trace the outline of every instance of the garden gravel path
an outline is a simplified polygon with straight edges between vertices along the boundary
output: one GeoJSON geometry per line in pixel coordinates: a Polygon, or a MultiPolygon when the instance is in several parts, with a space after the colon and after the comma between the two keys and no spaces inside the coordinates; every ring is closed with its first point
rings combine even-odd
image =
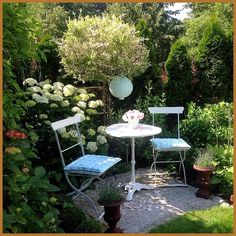
{"type": "MultiPolygon", "coordinates": [[[[121,207],[121,218],[118,224],[119,227],[123,229],[124,233],[146,233],[155,225],[161,224],[178,215],[182,215],[188,211],[200,209],[205,209],[217,205],[228,205],[222,198],[215,196],[210,199],[204,199],[195,197],[196,188],[191,186],[186,187],[156,187],[151,190],[142,190],[134,194],[132,201],[128,202],[126,201],[121,207]]],[[[121,185],[130,181],[130,172],[107,178],[103,181],[99,181],[96,185],[97,189],[101,188],[103,184],[108,185],[115,180],[121,185]]],[[[154,186],[153,176],[149,175],[148,169],[141,169],[136,170],[136,182],[147,183],[154,186]]],[[[177,182],[172,178],[166,176],[160,169],[160,174],[157,179],[159,186],[165,182],[177,182]]],[[[92,211],[88,208],[88,204],[84,203],[82,199],[77,198],[76,203],[80,208],[82,207],[87,214],[94,215],[92,211]]],[[[98,191],[90,191],[87,193],[96,201],[98,198],[98,191]]],[[[99,212],[102,212],[103,208],[98,205],[99,212]]]]}

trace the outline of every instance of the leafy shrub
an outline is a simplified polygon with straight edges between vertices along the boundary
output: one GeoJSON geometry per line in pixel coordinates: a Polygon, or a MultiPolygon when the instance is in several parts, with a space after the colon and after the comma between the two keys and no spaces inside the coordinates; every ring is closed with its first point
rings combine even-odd
{"type": "Polygon", "coordinates": [[[219,184],[219,189],[220,193],[227,197],[229,197],[232,193],[233,195],[233,146],[223,145],[209,145],[209,150],[213,153],[214,157],[214,162],[216,163],[216,167],[212,179],[212,183],[215,184],[219,184]]]}
{"type": "Polygon", "coordinates": [[[119,201],[122,200],[123,197],[119,189],[115,186],[106,186],[102,188],[99,193],[99,201],[98,199],[99,204],[103,205],[104,204],[111,204],[119,201]]]}
{"type": "Polygon", "coordinates": [[[173,44],[165,65],[167,72],[168,80],[166,86],[166,104],[169,106],[185,106],[191,99],[192,77],[191,64],[191,60],[188,54],[186,47],[182,41],[178,40],[173,44]]]}
{"type": "Polygon", "coordinates": [[[233,104],[231,103],[221,102],[217,104],[208,104],[203,108],[195,105],[197,104],[191,103],[188,107],[188,112],[185,119],[182,122],[182,126],[181,128],[182,132],[182,136],[186,138],[190,142],[192,147],[200,148],[204,148],[208,144],[214,145],[217,144],[221,145],[226,144],[231,145],[233,136],[233,128],[232,124],[233,116],[233,104]]]}
{"type": "Polygon", "coordinates": [[[142,41],[137,35],[137,33],[134,27],[128,24],[124,24],[120,19],[114,16],[103,15],[102,17],[97,16],[93,17],[81,17],[77,20],[70,20],[67,25],[68,29],[59,45],[59,51],[62,59],[61,61],[65,68],[65,71],[70,75],[74,76],[77,80],[88,81],[96,80],[101,81],[109,81],[112,76],[123,75],[130,77],[136,76],[145,71],[148,66],[148,51],[142,41]]]}
{"type": "Polygon", "coordinates": [[[76,228],[86,220],[86,217],[83,211],[74,205],[74,203],[70,201],[66,201],[63,203],[63,207],[61,210],[60,218],[62,221],[60,225],[64,230],[64,231],[68,233],[72,233],[76,231],[76,228]]]}
{"type": "MultiPolygon", "coordinates": [[[[43,164],[48,170],[57,183],[62,184],[61,179],[62,175],[60,174],[61,164],[54,134],[49,123],[78,114],[79,114],[83,121],[80,124],[80,131],[82,135],[82,140],[85,147],[89,153],[94,153],[98,152],[102,154],[106,154],[108,145],[106,135],[104,131],[105,127],[100,125],[101,123],[98,118],[98,112],[103,105],[103,101],[95,99],[95,95],[86,91],[86,90],[77,88],[69,84],[65,85],[60,82],[51,83],[50,79],[39,83],[35,79],[29,78],[24,81],[26,89],[24,96],[25,103],[28,109],[24,117],[24,121],[27,127],[37,132],[38,138],[36,141],[38,150],[43,164]]],[[[63,140],[63,144],[67,145],[74,141],[75,141],[75,131],[70,127],[59,130],[60,136],[63,140]]],[[[67,162],[78,153],[75,153],[76,150],[72,150],[65,158],[67,162]]]]}
{"type": "Polygon", "coordinates": [[[211,21],[205,29],[204,34],[199,44],[198,49],[199,52],[196,59],[197,64],[199,71],[199,84],[202,104],[207,103],[213,103],[223,101],[232,101],[232,97],[233,93],[232,86],[233,80],[232,75],[232,71],[231,67],[233,67],[231,58],[231,64],[229,60],[228,54],[232,55],[232,44],[231,40],[227,38],[220,26],[217,22],[211,21]]]}
{"type": "Polygon", "coordinates": [[[60,190],[51,184],[47,178],[45,169],[41,166],[36,166],[31,162],[38,157],[35,150],[34,143],[28,138],[20,139],[13,137],[4,139],[4,157],[3,161],[4,169],[3,168],[4,176],[4,189],[3,193],[4,201],[4,232],[13,233],[19,233],[34,232],[38,233],[43,232],[60,232],[58,228],[58,219],[59,211],[54,206],[57,199],[54,197],[49,197],[48,192],[60,190]]]}
{"type": "Polygon", "coordinates": [[[76,231],[82,233],[102,233],[103,231],[103,226],[100,221],[98,221],[94,219],[88,219],[82,222],[82,223],[76,231]]]}

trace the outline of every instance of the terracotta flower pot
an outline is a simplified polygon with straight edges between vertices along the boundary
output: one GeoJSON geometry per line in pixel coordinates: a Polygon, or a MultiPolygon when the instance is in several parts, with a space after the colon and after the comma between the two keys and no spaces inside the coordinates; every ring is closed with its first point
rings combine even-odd
{"type": "Polygon", "coordinates": [[[104,219],[107,223],[109,227],[104,233],[123,233],[123,230],[117,227],[116,226],[121,217],[120,209],[120,205],[124,202],[124,199],[121,200],[110,204],[104,203],[100,201],[98,201],[99,204],[105,207],[104,208],[105,213],[103,217],[104,219]]]}
{"type": "Polygon", "coordinates": [[[211,195],[212,195],[210,190],[211,184],[211,177],[213,170],[213,168],[207,167],[202,167],[195,165],[192,167],[196,170],[197,174],[197,182],[196,180],[197,185],[199,188],[196,193],[196,196],[199,197],[207,199],[211,197],[211,195]]]}

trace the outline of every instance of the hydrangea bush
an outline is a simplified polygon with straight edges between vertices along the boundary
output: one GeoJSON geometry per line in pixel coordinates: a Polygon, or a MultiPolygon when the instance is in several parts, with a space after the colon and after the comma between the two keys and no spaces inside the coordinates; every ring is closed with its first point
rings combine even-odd
{"type": "MultiPolygon", "coordinates": [[[[101,110],[103,106],[103,102],[97,99],[94,93],[88,93],[85,89],[77,88],[70,84],[65,85],[60,82],[56,82],[52,83],[51,81],[47,80],[39,82],[32,78],[28,78],[23,83],[25,87],[25,104],[27,105],[28,109],[25,119],[27,126],[36,131],[39,137],[37,141],[37,147],[40,153],[40,155],[48,170],[53,172],[57,177],[58,183],[61,177],[61,174],[51,170],[58,169],[54,165],[61,166],[60,160],[54,135],[51,128],[50,123],[62,119],[69,117],[69,116],[80,115],[82,121],[80,124],[80,131],[82,135],[82,140],[87,153],[97,153],[105,154],[107,151],[107,141],[105,131],[104,133],[105,128],[102,124],[102,117],[98,114],[101,110]]],[[[71,127],[67,127],[59,130],[60,137],[64,139],[63,143],[69,143],[75,140],[75,130],[72,130],[71,127]]],[[[72,156],[75,153],[71,153],[72,156]]]]}

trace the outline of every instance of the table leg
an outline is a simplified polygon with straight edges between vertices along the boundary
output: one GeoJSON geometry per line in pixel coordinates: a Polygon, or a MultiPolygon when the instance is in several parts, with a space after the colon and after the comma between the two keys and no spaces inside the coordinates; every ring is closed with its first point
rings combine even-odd
{"type": "Polygon", "coordinates": [[[134,192],[136,191],[140,191],[142,189],[153,189],[153,187],[144,184],[136,183],[135,180],[135,141],[133,137],[132,139],[132,143],[131,150],[132,148],[131,155],[131,184],[130,182],[127,186],[126,184],[125,190],[128,190],[128,193],[126,199],[127,201],[131,201],[133,197],[134,192]]]}

